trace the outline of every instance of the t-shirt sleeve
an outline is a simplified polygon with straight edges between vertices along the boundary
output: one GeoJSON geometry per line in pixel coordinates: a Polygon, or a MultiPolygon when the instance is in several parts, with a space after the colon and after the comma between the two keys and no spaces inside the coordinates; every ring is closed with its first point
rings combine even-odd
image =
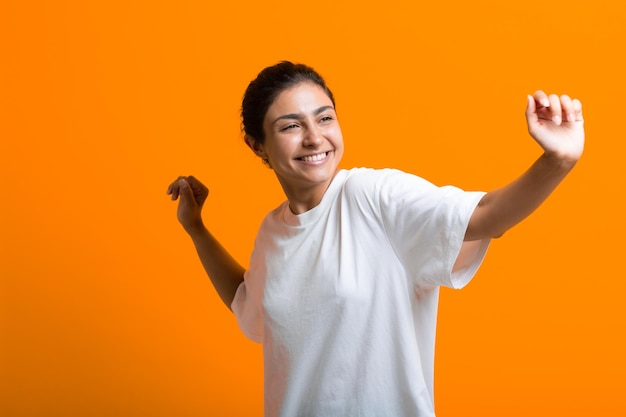
{"type": "Polygon", "coordinates": [[[246,337],[255,342],[259,343],[263,343],[263,324],[261,312],[259,305],[254,298],[254,292],[253,288],[248,289],[249,281],[249,270],[244,273],[244,281],[239,285],[232,303],[231,308],[237,320],[239,327],[246,337]]]}
{"type": "Polygon", "coordinates": [[[467,284],[478,268],[487,250],[489,239],[483,241],[475,247],[470,259],[462,269],[452,272],[456,260],[460,252],[469,220],[477,204],[485,193],[481,192],[467,192],[452,186],[439,187],[417,176],[392,169],[384,171],[377,183],[382,221],[396,253],[414,284],[420,287],[446,286],[456,288],[460,288],[467,284]]]}

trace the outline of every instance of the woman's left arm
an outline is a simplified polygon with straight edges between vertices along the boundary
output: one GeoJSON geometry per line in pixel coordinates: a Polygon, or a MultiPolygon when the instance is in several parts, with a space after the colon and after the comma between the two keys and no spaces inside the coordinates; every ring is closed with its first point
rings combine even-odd
{"type": "Polygon", "coordinates": [[[581,102],[566,95],[558,96],[553,94],[549,96],[542,91],[538,91],[532,96],[528,96],[526,115],[529,133],[543,149],[544,153],[521,177],[506,186],[487,193],[480,201],[471,217],[465,236],[465,241],[470,241],[488,238],[499,237],[534,211],[550,194],[572,169],[582,154],[584,146],[584,132],[581,102]]]}

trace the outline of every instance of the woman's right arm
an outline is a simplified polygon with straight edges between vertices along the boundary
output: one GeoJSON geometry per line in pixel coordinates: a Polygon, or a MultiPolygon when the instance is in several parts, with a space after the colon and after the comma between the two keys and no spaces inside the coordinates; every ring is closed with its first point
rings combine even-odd
{"type": "Polygon", "coordinates": [[[173,200],[179,199],[177,214],[178,220],[193,241],[202,264],[219,296],[229,309],[239,286],[243,281],[244,269],[226,250],[208,230],[202,220],[201,213],[203,205],[208,195],[208,188],[192,176],[180,177],[169,186],[167,192],[173,200]]]}

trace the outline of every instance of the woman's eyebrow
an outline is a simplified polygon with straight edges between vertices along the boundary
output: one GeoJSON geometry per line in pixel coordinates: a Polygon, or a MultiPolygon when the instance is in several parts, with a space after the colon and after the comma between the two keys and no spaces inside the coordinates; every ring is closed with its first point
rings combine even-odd
{"type": "MultiPolygon", "coordinates": [[[[304,115],[300,113],[291,113],[289,114],[281,115],[274,120],[273,123],[274,124],[280,120],[288,119],[292,119],[301,120],[304,118],[304,115]]],[[[330,105],[326,105],[319,108],[313,111],[313,114],[316,116],[325,111],[330,110],[334,110],[334,107],[330,105]]]]}
{"type": "Polygon", "coordinates": [[[314,115],[318,115],[323,112],[329,110],[334,110],[334,107],[329,105],[325,106],[323,106],[319,108],[314,111],[314,115]]]}

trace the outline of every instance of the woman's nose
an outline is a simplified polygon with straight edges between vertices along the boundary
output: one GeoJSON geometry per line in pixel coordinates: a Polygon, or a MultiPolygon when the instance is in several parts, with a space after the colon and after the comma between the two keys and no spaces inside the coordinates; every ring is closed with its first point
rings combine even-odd
{"type": "Polygon", "coordinates": [[[305,136],[303,142],[304,146],[311,147],[319,146],[323,141],[323,137],[321,129],[317,127],[313,127],[306,130],[305,136]]]}

